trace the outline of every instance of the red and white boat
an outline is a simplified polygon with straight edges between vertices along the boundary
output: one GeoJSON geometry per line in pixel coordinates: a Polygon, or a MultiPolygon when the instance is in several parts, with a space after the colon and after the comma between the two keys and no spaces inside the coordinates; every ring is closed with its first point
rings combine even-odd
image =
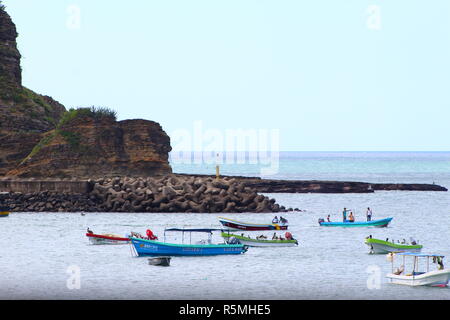
{"type": "Polygon", "coordinates": [[[131,242],[130,238],[124,237],[118,235],[112,234],[96,234],[87,232],[86,235],[91,243],[91,244],[96,245],[108,245],[127,244],[131,242]]]}
{"type": "Polygon", "coordinates": [[[258,224],[242,222],[226,218],[220,217],[219,216],[219,220],[221,224],[225,227],[230,230],[239,230],[250,231],[271,230],[287,230],[288,228],[288,224],[258,224]]]}

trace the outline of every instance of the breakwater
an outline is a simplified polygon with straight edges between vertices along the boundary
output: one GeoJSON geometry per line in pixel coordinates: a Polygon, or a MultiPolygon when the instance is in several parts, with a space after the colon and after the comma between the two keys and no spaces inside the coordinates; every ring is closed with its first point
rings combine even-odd
{"type": "Polygon", "coordinates": [[[0,201],[12,211],[25,212],[77,212],[81,211],[92,212],[170,212],[207,213],[226,212],[230,213],[249,212],[282,212],[298,210],[293,208],[288,208],[276,203],[276,200],[260,194],[253,188],[247,186],[238,179],[230,178],[217,179],[209,177],[167,175],[163,177],[145,178],[138,178],[118,177],[84,181],[79,183],[76,188],[72,181],[63,181],[44,184],[37,181],[27,181],[5,184],[0,184],[0,201]],[[75,192],[59,192],[72,187],[75,192]],[[25,192],[26,185],[30,187],[34,192],[25,192]],[[40,188],[50,188],[38,190],[40,188]]]}
{"type": "Polygon", "coordinates": [[[0,204],[8,207],[11,211],[22,212],[169,212],[204,213],[276,212],[301,211],[297,208],[287,208],[261,193],[371,193],[382,190],[421,191],[448,191],[444,187],[433,184],[375,184],[360,182],[281,180],[274,180],[246,177],[237,177],[225,176],[218,179],[212,176],[173,174],[167,176],[134,178],[126,177],[107,178],[94,180],[24,180],[8,179],[0,180],[0,204]]]}

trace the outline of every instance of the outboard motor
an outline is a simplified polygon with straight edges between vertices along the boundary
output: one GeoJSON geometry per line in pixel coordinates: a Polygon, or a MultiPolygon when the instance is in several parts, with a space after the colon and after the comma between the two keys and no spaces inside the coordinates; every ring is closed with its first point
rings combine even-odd
{"type": "Polygon", "coordinates": [[[154,235],[152,231],[149,228],[146,232],[147,236],[149,240],[157,240],[158,238],[158,237],[154,235]]]}
{"type": "Polygon", "coordinates": [[[326,221],[322,218],[319,218],[318,221],[319,225],[320,224],[324,222],[326,221]]]}

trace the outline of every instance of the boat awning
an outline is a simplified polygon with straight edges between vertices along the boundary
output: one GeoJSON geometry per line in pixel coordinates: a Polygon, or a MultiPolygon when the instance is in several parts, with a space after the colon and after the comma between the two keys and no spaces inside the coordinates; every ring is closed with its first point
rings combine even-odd
{"type": "Polygon", "coordinates": [[[443,255],[435,254],[426,254],[422,253],[406,252],[402,252],[400,253],[395,253],[395,255],[415,256],[420,257],[444,257],[443,255]]]}
{"type": "Polygon", "coordinates": [[[188,229],[172,228],[168,228],[170,229],[165,229],[165,233],[166,231],[183,232],[199,232],[210,233],[213,231],[223,231],[223,229],[210,229],[206,228],[194,229],[188,229]]]}

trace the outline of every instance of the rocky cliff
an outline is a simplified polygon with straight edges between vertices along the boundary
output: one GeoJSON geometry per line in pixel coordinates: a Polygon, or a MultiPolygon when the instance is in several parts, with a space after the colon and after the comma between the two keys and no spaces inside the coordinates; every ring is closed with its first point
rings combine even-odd
{"type": "Polygon", "coordinates": [[[151,176],[171,173],[171,168],[168,162],[168,154],[170,150],[170,139],[158,123],[146,120],[134,120],[116,121],[114,116],[89,109],[79,109],[71,111],[67,121],[63,119],[56,129],[47,132],[26,158],[13,170],[8,173],[8,176],[44,178],[90,178],[114,176],[151,176]]]}
{"type": "Polygon", "coordinates": [[[43,133],[55,127],[55,125],[60,119],[65,110],[64,106],[54,100],[50,97],[37,94],[30,90],[22,86],[22,82],[20,62],[21,56],[17,48],[16,39],[18,35],[15,26],[10,17],[0,3],[0,176],[4,175],[10,170],[20,163],[20,161],[30,153],[36,143],[40,140],[43,133]]]}
{"type": "Polygon", "coordinates": [[[128,120],[117,122],[114,116],[104,116],[105,109],[86,108],[67,111],[64,106],[48,96],[39,95],[22,86],[21,69],[20,62],[21,56],[17,48],[16,39],[18,35],[14,24],[0,2],[0,176],[48,178],[90,178],[98,176],[147,176],[171,173],[171,168],[168,162],[168,153],[171,149],[169,138],[158,123],[145,120],[128,120]]]}

